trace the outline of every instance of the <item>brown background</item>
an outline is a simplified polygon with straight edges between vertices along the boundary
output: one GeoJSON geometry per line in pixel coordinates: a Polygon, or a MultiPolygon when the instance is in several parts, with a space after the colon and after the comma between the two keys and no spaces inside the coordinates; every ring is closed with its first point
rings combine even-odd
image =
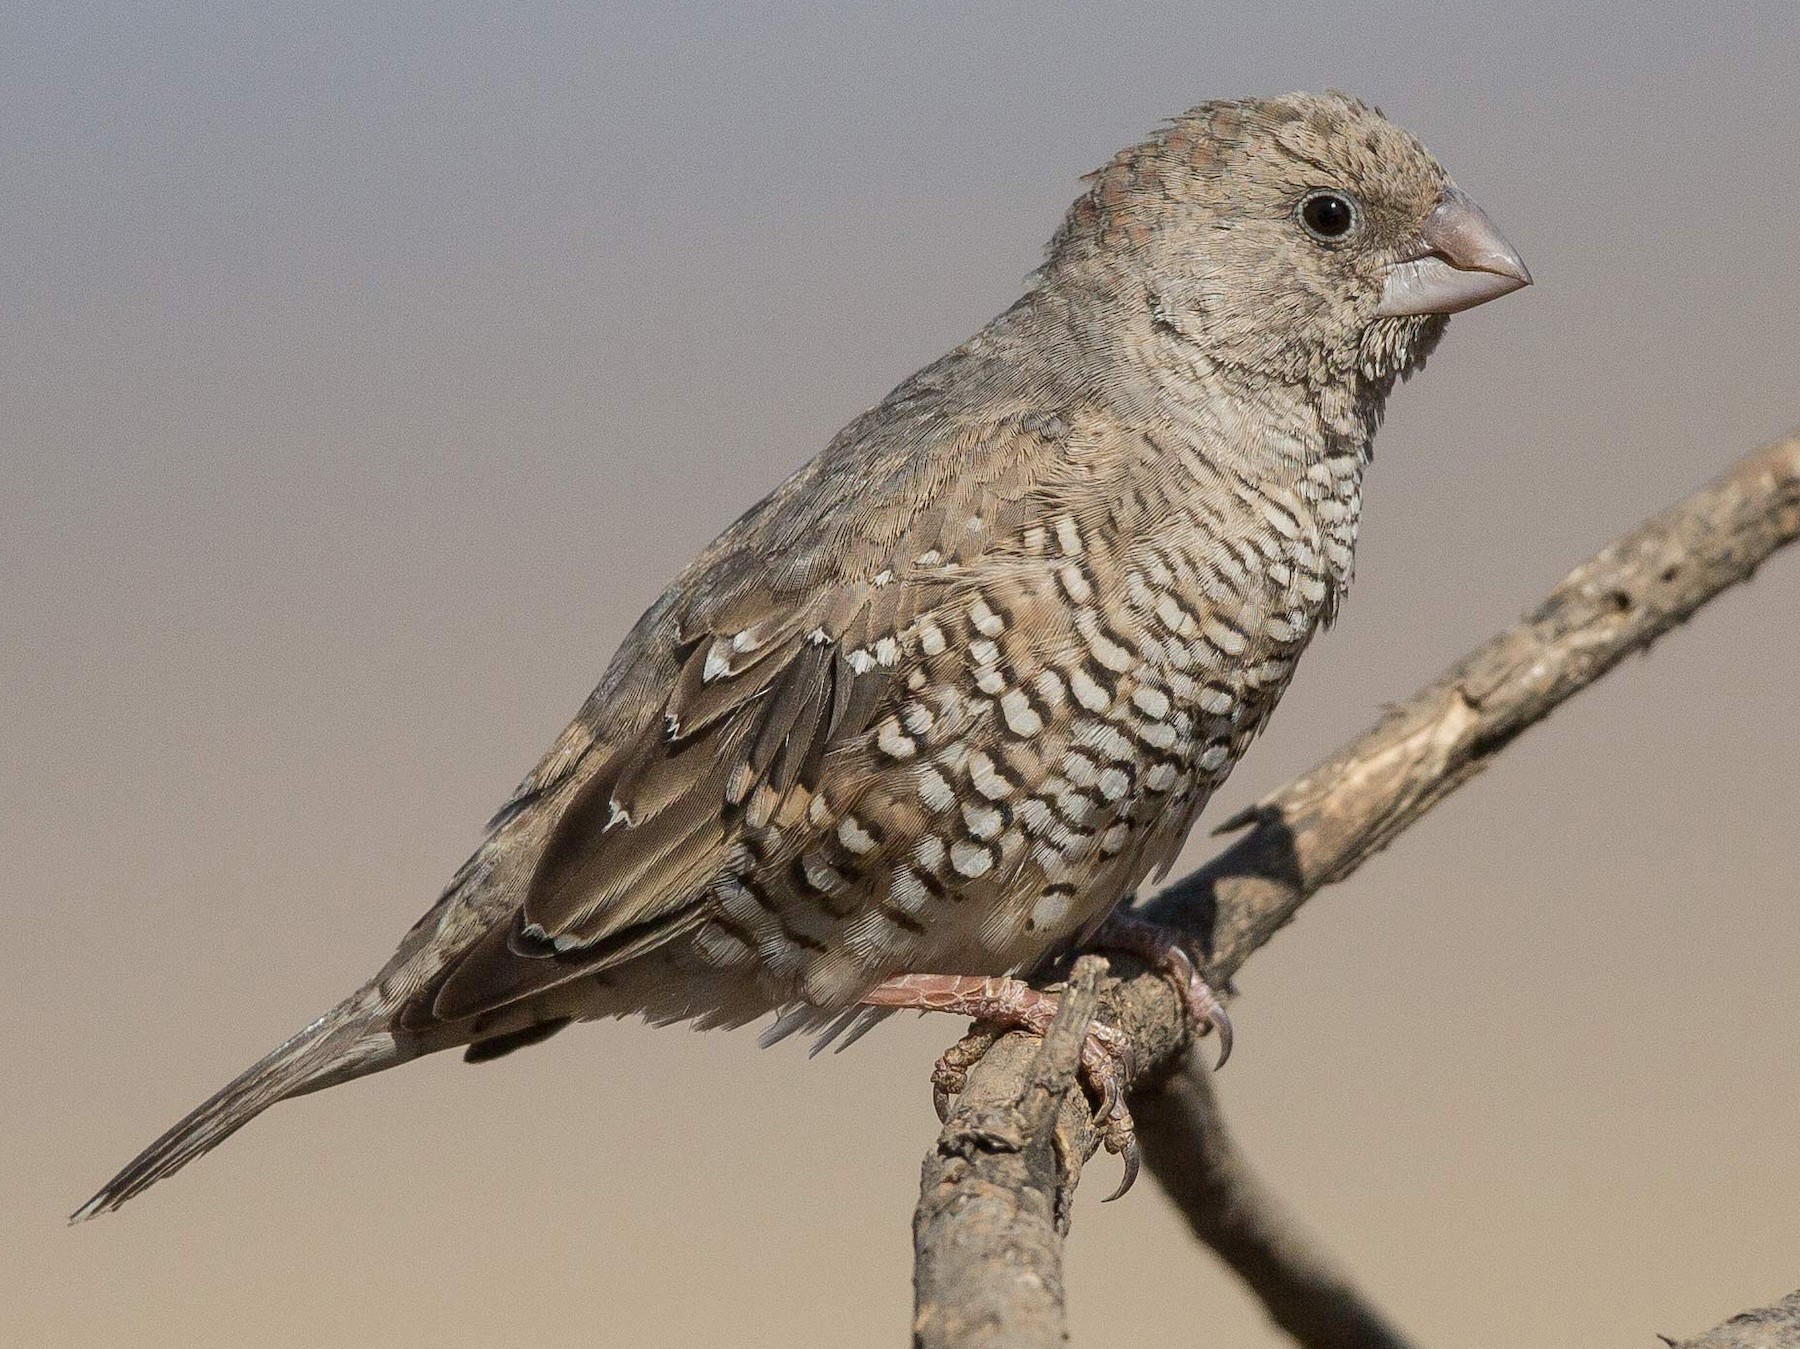
{"type": "MultiPolygon", "coordinates": [[[[1459,320],[1428,374],[1397,396],[1372,479],[1357,593],[1211,819],[1301,768],[1541,593],[1574,560],[1799,418],[1800,21],[1792,4],[1415,5],[621,6],[104,5],[10,4],[0,32],[0,682],[1,1343],[28,1345],[827,1345],[902,1341],[916,1165],[934,1129],[924,1075],[955,1025],[904,1023],[820,1063],[737,1036],[592,1026],[480,1071],[445,1057],[284,1107],[122,1215],[66,1231],[61,1217],[173,1117],[371,972],[476,839],[480,824],[584,695],[630,621],[692,552],[859,409],[1010,301],[1085,169],[1202,96],[1335,85],[1369,96],[1426,139],[1527,256],[1538,288],[1459,320]]],[[[1242,976],[1238,1054],[1221,1085],[1255,1159],[1425,1344],[1640,1346],[1800,1285],[1800,942],[1795,925],[1800,806],[1800,559],[1785,558],[1556,719],[1283,935],[1242,976]]],[[[1078,1342],[1275,1345],[1255,1308],[1190,1245],[1152,1184],[1104,1209],[1084,1189],[1068,1256],[1078,1342]]]]}

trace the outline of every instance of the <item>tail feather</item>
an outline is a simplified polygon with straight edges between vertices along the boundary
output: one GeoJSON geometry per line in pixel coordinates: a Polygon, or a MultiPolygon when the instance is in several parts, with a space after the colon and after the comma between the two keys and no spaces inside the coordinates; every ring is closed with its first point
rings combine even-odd
{"type": "Polygon", "coordinates": [[[367,991],[347,999],[272,1051],[174,1125],[70,1216],[75,1223],[114,1209],[212,1149],[274,1103],[392,1066],[414,1055],[400,1048],[367,991]]]}

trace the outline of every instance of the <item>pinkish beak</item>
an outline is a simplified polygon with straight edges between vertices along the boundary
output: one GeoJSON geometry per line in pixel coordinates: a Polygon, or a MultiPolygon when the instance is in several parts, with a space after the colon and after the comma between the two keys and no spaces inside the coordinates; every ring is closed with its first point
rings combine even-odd
{"type": "Polygon", "coordinates": [[[1439,204],[1425,220],[1412,255],[1389,266],[1377,316],[1384,317],[1457,313],[1532,284],[1532,278],[1524,263],[1482,210],[1455,186],[1447,187],[1439,204]]]}

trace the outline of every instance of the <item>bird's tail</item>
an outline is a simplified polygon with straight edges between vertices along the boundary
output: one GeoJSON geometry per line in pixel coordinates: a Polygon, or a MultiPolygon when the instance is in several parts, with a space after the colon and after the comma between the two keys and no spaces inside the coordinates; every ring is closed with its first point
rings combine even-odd
{"type": "Polygon", "coordinates": [[[397,1045],[375,991],[366,987],[291,1037],[179,1121],[70,1216],[73,1223],[116,1208],[210,1150],[270,1106],[282,1100],[386,1068],[413,1057],[418,1051],[397,1045]]]}

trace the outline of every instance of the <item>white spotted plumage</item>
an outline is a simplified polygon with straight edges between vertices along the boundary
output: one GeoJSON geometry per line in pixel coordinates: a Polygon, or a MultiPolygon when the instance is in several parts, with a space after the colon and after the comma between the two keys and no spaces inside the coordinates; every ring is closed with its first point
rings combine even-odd
{"type": "Polygon", "coordinates": [[[1350,577],[1364,468],[1386,396],[1444,329],[1437,313],[1385,314],[1385,282],[1453,189],[1436,160],[1374,110],[1342,95],[1205,104],[1109,162],[1069,212],[1026,296],[973,337],[902,384],[710,545],[640,619],[578,716],[499,812],[485,841],[375,979],[178,1124],[99,1194],[84,1213],[120,1204],[281,1098],[456,1044],[489,1058],[580,1020],[628,1014],[713,1027],[779,1011],[773,1032],[851,1024],[860,1002],[895,974],[1025,972],[1093,926],[1179,847],[1195,815],[1269,716],[1308,641],[1333,614],[1350,577]],[[1324,176],[1364,197],[1370,236],[1326,249],[1296,225],[1295,206],[1324,176]]]}

